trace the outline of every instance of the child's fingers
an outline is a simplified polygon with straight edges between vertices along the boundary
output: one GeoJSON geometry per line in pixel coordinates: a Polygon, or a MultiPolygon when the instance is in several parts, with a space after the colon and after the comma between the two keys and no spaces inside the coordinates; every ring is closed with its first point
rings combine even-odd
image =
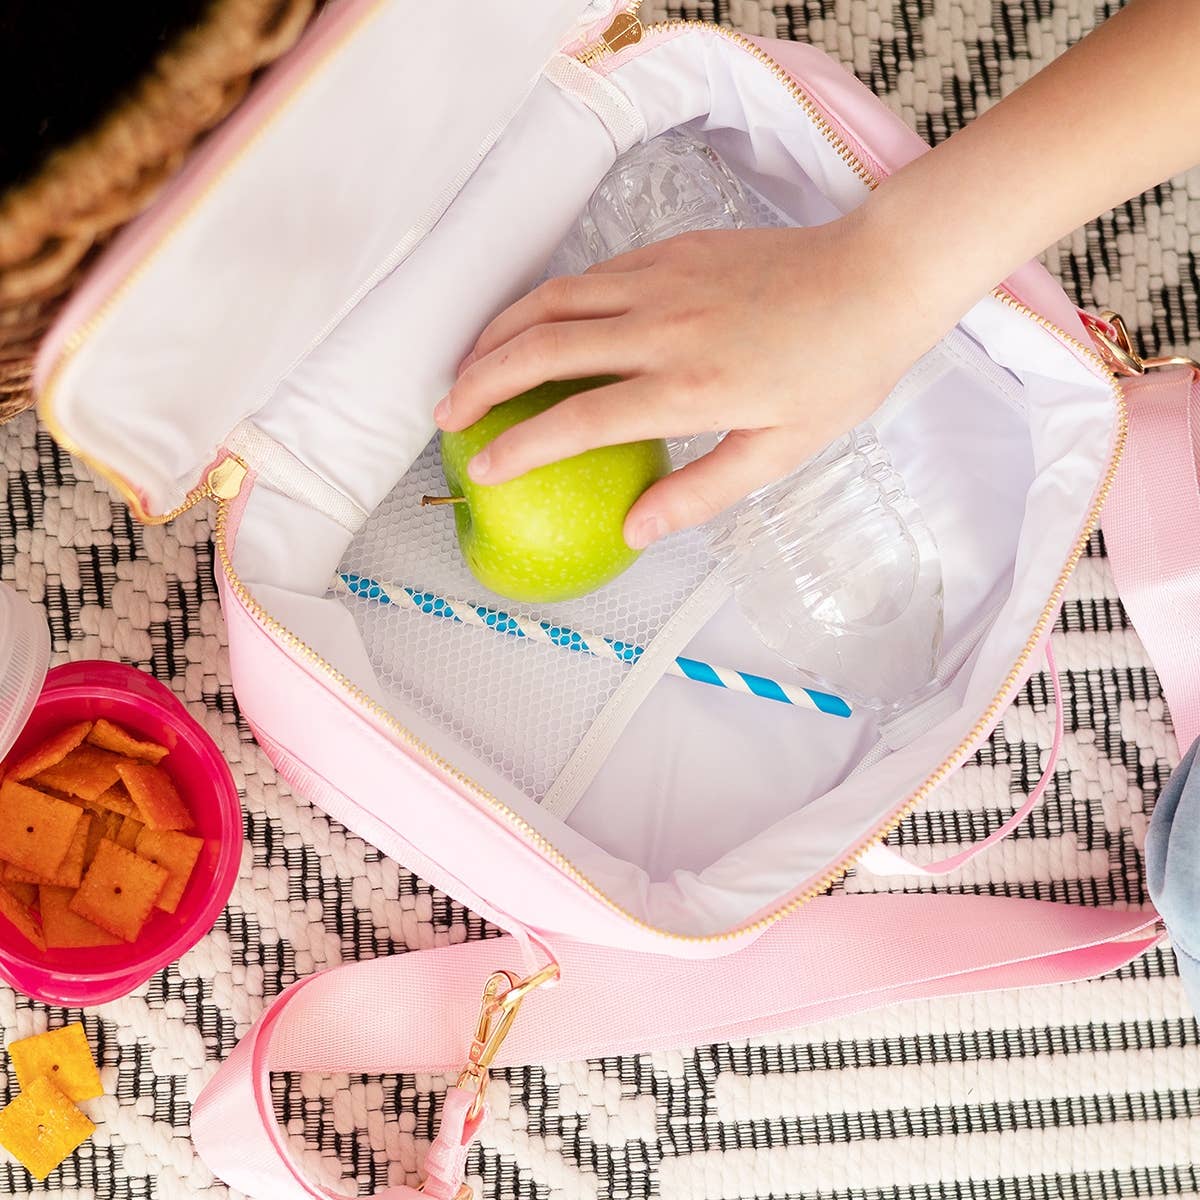
{"type": "Polygon", "coordinates": [[[433,412],[436,422],[443,430],[460,430],[468,427],[496,405],[548,380],[580,378],[600,374],[619,374],[631,371],[635,365],[629,358],[629,330],[622,316],[591,320],[568,321],[537,325],[515,335],[495,350],[471,363],[433,412]]]}
{"type": "Polygon", "coordinates": [[[470,461],[467,471],[474,481],[491,485],[505,482],[533,469],[599,447],[666,435],[664,410],[654,402],[662,386],[644,377],[618,382],[570,396],[545,411],[506,430],[470,461]]]}
{"type": "Polygon", "coordinates": [[[811,435],[797,428],[741,430],[730,432],[710,453],[680,468],[650,487],[631,508],[623,528],[626,541],[633,549],[642,549],[669,533],[702,524],[759,487],[784,477],[812,453],[811,435]]]}
{"type": "Polygon", "coordinates": [[[627,311],[632,295],[630,284],[620,276],[585,276],[561,276],[548,281],[519,299],[497,316],[481,333],[469,355],[463,361],[457,370],[460,375],[471,363],[484,357],[527,329],[548,323],[619,315],[627,311]]]}

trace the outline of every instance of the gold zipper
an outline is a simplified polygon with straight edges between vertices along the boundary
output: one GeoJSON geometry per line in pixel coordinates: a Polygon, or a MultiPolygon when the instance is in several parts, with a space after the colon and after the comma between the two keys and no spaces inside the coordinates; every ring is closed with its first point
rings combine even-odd
{"type": "Polygon", "coordinates": [[[599,41],[579,52],[577,57],[584,65],[592,66],[601,59],[640,42],[645,29],[637,14],[643,0],[634,0],[631,4],[618,14],[602,35],[599,41]]]}
{"type": "MultiPolygon", "coordinates": [[[[1127,435],[1127,407],[1115,374],[1094,347],[1085,344],[998,288],[992,293],[1003,303],[1047,329],[1097,367],[1110,384],[1117,413],[1117,431],[1107,468],[1079,535],[1030,636],[995,697],[954,751],[906,800],[892,817],[810,886],[770,914],[733,929],[710,935],[681,934],[655,927],[611,899],[526,820],[419,739],[372,698],[272,616],[256,600],[237,575],[228,545],[229,510],[248,474],[246,464],[231,453],[220,461],[174,513],[148,519],[134,496],[130,505],[140,520],[161,521],[186,510],[203,497],[216,501],[215,541],[218,558],[231,591],[256,621],[300,658],[314,665],[403,745],[477,801],[486,805],[565,875],[616,914],[640,928],[669,941],[697,944],[723,942],[761,931],[819,895],[843,876],[865,852],[883,841],[954,771],[994,724],[1047,630],[1071,575],[1082,556],[1113,483],[1127,435]]],[[[779,64],[743,35],[707,22],[680,19],[643,27],[635,18],[636,6],[621,15],[633,17],[637,27],[620,48],[636,44],[644,33],[694,28],[717,33],[738,45],[771,70],[856,175],[873,189],[880,181],[832,127],[814,103],[779,64]]],[[[124,288],[72,337],[52,380],[124,288]]],[[[114,474],[81,452],[47,420],[56,438],[109,479],[130,499],[130,490],[114,474]]],[[[615,50],[606,34],[588,61],[594,62],[615,50]]]]}
{"type": "Polygon", "coordinates": [[[583,50],[576,56],[580,62],[593,67],[602,60],[641,42],[646,35],[694,30],[717,34],[736,45],[756,59],[781,83],[803,110],[810,121],[860,179],[872,189],[880,182],[850,147],[840,132],[833,127],[823,112],[783,66],[772,58],[747,36],[718,24],[698,19],[681,18],[643,24],[636,16],[643,0],[637,0],[618,15],[596,44],[583,50]]]}

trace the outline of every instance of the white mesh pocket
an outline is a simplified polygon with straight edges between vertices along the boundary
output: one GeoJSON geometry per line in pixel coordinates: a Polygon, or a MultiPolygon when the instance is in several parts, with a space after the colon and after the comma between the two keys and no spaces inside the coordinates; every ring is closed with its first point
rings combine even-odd
{"type": "MultiPolygon", "coordinates": [[[[418,611],[357,596],[342,597],[356,621],[379,681],[390,694],[454,737],[472,755],[485,762],[531,798],[541,801],[587,732],[628,674],[629,667],[556,646],[537,644],[418,611]]],[[[554,622],[585,634],[599,635],[646,647],[709,574],[712,565],[701,532],[677,534],[650,548],[625,574],[591,595],[578,600],[540,606],[519,606],[490,592],[474,579],[460,557],[451,512],[444,508],[421,508],[420,496],[445,489],[435,439],[357,535],[343,561],[341,571],[374,578],[396,589],[404,587],[554,622]]]]}

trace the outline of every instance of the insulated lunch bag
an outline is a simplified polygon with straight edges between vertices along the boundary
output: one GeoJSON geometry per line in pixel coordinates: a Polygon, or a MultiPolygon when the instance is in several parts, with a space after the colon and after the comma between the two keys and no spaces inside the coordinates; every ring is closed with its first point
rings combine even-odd
{"type": "MultiPolygon", "coordinates": [[[[450,522],[416,502],[440,476],[431,411],[482,326],[532,285],[614,158],[634,144],[680,126],[709,143],[742,181],[767,223],[812,226],[846,213],[925,145],[863,87],[818,51],[683,19],[650,26],[606,1],[346,0],[329,8],[144,216],[119,237],[53,329],[37,364],[41,414],[57,438],[114,484],[141,520],[162,521],[203,500],[216,503],[215,541],[235,692],[260,744],[292,786],[361,836],[510,935],[345,966],[299,981],[266,1011],[205,1091],[194,1113],[193,1136],[212,1169],[243,1193],[275,1199],[329,1194],[306,1179],[272,1113],[271,1071],[461,1071],[425,1166],[425,1195],[460,1196],[466,1148],[484,1115],[488,1067],[743,1037],[908,998],[1080,979],[1114,969],[1157,942],[1155,914],[963,894],[829,894],[850,866],[899,876],[946,873],[1013,829],[1033,807],[1052,772],[987,839],[940,863],[909,864],[886,844],[890,832],[975,752],[1044,655],[1064,587],[1117,481],[1128,416],[1119,376],[1146,370],[1111,320],[1084,319],[1036,263],[1017,271],[912,368],[877,415],[877,431],[940,544],[946,632],[937,695],[885,738],[869,713],[842,720],[668,677],[665,669],[682,652],[768,674],[778,668],[733,607],[696,531],[665,539],[601,592],[535,615],[645,647],[631,666],[439,618],[405,596],[480,594],[459,559],[450,522]]],[[[1188,392],[1187,364],[1160,377],[1188,392]]]]}

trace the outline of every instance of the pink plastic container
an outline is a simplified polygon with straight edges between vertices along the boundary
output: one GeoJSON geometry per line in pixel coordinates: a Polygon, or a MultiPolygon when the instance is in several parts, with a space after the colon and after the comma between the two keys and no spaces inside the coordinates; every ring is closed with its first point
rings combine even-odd
{"type": "Polygon", "coordinates": [[[0,917],[0,976],[26,995],[49,1003],[86,1006],[107,1002],[129,993],[165,965],[177,959],[207,933],[228,900],[240,863],[243,835],[240,802],[229,768],[214,742],[168,689],[146,674],[123,664],[99,661],[69,664],[52,670],[9,757],[21,755],[64,726],[87,719],[107,718],[140,736],[171,748],[160,764],[170,775],[196,821],[194,833],[206,842],[175,914],[154,910],[137,942],[117,946],[37,952],[4,917],[0,917]]]}

